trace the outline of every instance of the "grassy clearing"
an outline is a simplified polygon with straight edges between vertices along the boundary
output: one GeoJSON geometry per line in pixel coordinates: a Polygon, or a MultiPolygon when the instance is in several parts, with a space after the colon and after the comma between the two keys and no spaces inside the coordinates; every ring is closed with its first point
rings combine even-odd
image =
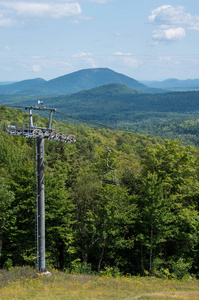
{"type": "Polygon", "coordinates": [[[179,280],[173,280],[144,277],[124,277],[111,278],[106,276],[84,275],[78,275],[68,274],[55,270],[51,270],[52,276],[48,278],[36,275],[36,271],[34,269],[27,267],[21,267],[17,268],[12,268],[8,271],[0,270],[0,299],[51,299],[79,299],[83,300],[108,299],[117,299],[130,300],[132,299],[147,300],[151,299],[156,300],[183,300],[187,299],[194,300],[199,299],[199,281],[195,279],[179,280]]]}

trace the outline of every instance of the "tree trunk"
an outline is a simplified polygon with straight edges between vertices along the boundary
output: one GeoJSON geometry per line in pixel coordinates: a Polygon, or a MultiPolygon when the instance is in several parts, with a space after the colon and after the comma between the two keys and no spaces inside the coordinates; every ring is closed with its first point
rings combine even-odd
{"type": "Polygon", "coordinates": [[[62,243],[59,247],[59,266],[62,271],[64,267],[64,253],[65,245],[62,243]]]}
{"type": "Polygon", "coordinates": [[[144,267],[143,252],[143,246],[141,242],[140,247],[140,253],[141,251],[140,256],[140,271],[142,272],[140,272],[143,277],[144,273],[144,267]]]}
{"type": "Polygon", "coordinates": [[[103,246],[102,249],[100,258],[98,264],[98,274],[100,271],[101,267],[101,263],[103,258],[105,246],[103,246]]]}
{"type": "Polygon", "coordinates": [[[150,248],[149,263],[149,276],[151,276],[152,270],[152,264],[153,250],[153,229],[151,226],[150,241],[150,248]]]}
{"type": "Polygon", "coordinates": [[[88,254],[87,249],[85,250],[83,250],[82,253],[83,262],[86,262],[87,264],[88,260],[88,254]]]}
{"type": "Polygon", "coordinates": [[[3,244],[2,237],[2,233],[1,229],[2,227],[2,223],[0,223],[0,253],[1,255],[2,245],[3,244]]]}

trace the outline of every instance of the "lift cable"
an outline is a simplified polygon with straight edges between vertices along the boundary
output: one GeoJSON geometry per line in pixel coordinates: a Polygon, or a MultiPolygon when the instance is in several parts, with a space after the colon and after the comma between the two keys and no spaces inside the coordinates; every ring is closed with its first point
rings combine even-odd
{"type": "Polygon", "coordinates": [[[85,120],[71,116],[65,113],[57,112],[56,112],[57,114],[65,116],[71,119],[79,121],[85,123],[94,125],[100,127],[100,126],[104,128],[113,130],[116,129],[111,126],[101,123],[90,121],[85,120]]]}
{"type": "MultiPolygon", "coordinates": [[[[98,127],[107,128],[105,129],[115,130],[115,128],[111,126],[101,123],[85,120],[81,119],[82,118],[77,118],[65,113],[63,113],[56,111],[56,115],[57,114],[68,117],[70,119],[78,121],[84,123],[97,126],[98,127]]],[[[17,108],[26,109],[28,107],[32,108],[30,107],[32,106],[26,106],[10,105],[4,105],[4,106],[13,108],[17,108]]]]}
{"type": "MultiPolygon", "coordinates": [[[[101,123],[94,122],[88,121],[78,118],[73,117],[68,114],[63,113],[59,112],[56,112],[56,113],[78,121],[98,126],[98,127],[101,126],[107,129],[115,130],[116,129],[112,127],[101,123]]],[[[181,167],[185,166],[185,165],[178,163],[173,163],[173,166],[168,165],[168,161],[164,160],[161,160],[161,163],[158,163],[158,165],[163,167],[174,168],[177,166],[181,166],[181,167]],[[165,161],[165,165],[164,163],[165,161]]],[[[137,160],[146,161],[152,164],[155,164],[155,162],[153,162],[150,160],[150,156],[146,154],[143,154],[143,157],[138,157],[136,158],[137,160]]],[[[120,155],[125,159],[134,158],[135,160],[135,156],[132,155],[132,154],[141,156],[140,155],[140,154],[136,152],[131,152],[131,155],[125,154],[120,155]]],[[[12,105],[14,106],[9,105],[5,105],[3,106],[17,108],[22,108],[24,109],[29,106],[20,106],[12,105]]],[[[151,156],[151,158],[155,158],[153,157],[151,156]]]]}

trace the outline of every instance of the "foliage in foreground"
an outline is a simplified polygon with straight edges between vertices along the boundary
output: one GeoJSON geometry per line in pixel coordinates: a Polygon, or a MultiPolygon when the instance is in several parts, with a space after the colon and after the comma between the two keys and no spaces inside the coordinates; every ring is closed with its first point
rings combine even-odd
{"type": "MultiPolygon", "coordinates": [[[[196,148],[184,146],[178,141],[163,140],[127,132],[106,130],[96,130],[81,126],[77,128],[77,143],[71,145],[57,142],[45,141],[46,246],[47,265],[61,269],[72,270],[77,273],[108,272],[113,275],[119,272],[123,274],[142,275],[179,279],[186,277],[190,273],[197,274],[199,269],[199,237],[198,232],[199,224],[198,205],[199,183],[199,162],[196,148]],[[119,186],[105,185],[101,178],[102,172],[106,165],[106,147],[110,147],[113,151],[109,156],[109,165],[117,169],[117,179],[119,186]]],[[[8,268],[14,266],[35,265],[34,212],[35,201],[34,194],[34,140],[27,140],[21,137],[10,136],[1,129],[0,136],[0,267],[8,268]]],[[[17,116],[23,121],[23,113],[17,116]]],[[[6,108],[7,114],[12,112],[6,108]]]]}

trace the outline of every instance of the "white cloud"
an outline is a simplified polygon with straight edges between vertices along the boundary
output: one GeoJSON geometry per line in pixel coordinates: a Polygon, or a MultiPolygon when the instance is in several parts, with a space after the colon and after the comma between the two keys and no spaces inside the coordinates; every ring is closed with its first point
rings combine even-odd
{"type": "Polygon", "coordinates": [[[90,2],[93,2],[103,4],[108,2],[115,1],[113,0],[90,0],[90,2]]]}
{"type": "Polygon", "coordinates": [[[42,57],[38,56],[33,56],[30,58],[35,59],[40,59],[42,57]]]}
{"type": "Polygon", "coordinates": [[[28,18],[31,17],[36,17],[59,18],[73,16],[81,14],[81,6],[77,3],[68,3],[54,2],[42,3],[38,1],[39,2],[11,1],[0,1],[0,7],[6,9],[7,9],[7,14],[14,14],[15,16],[28,18]]]}
{"type": "Polygon", "coordinates": [[[97,67],[94,58],[93,60],[93,55],[92,53],[80,52],[81,53],[73,54],[69,60],[72,65],[77,65],[77,64],[81,66],[81,68],[87,68],[89,66],[93,68],[96,68],[97,67]]]}
{"type": "Polygon", "coordinates": [[[170,56],[159,56],[158,59],[160,61],[167,62],[171,62],[172,61],[172,57],[170,56]]]}
{"type": "Polygon", "coordinates": [[[92,56],[92,53],[89,53],[81,52],[77,54],[75,54],[71,57],[77,57],[77,58],[81,57],[92,56]]]}
{"type": "Polygon", "coordinates": [[[126,66],[127,64],[127,66],[132,68],[136,68],[144,63],[140,60],[132,57],[125,57],[123,61],[126,66]]]}
{"type": "Polygon", "coordinates": [[[151,11],[151,15],[148,18],[149,23],[156,25],[158,29],[153,31],[153,35],[154,45],[156,45],[161,42],[170,42],[177,41],[183,39],[186,35],[186,29],[199,30],[199,16],[194,14],[194,16],[190,14],[185,12],[185,7],[181,6],[176,6],[176,7],[169,5],[163,5],[151,11]]]}
{"type": "Polygon", "coordinates": [[[180,63],[178,59],[175,58],[177,57],[165,56],[158,56],[157,59],[158,64],[161,66],[171,66],[178,65],[180,63]]]}
{"type": "Polygon", "coordinates": [[[88,64],[93,68],[97,68],[97,66],[93,58],[88,58],[87,60],[87,64],[88,64]]]}
{"type": "Polygon", "coordinates": [[[5,48],[5,51],[11,51],[11,48],[9,46],[5,46],[4,50],[5,48]]]}
{"type": "Polygon", "coordinates": [[[116,55],[121,56],[124,54],[121,52],[116,52],[112,54],[116,55]]]}
{"type": "Polygon", "coordinates": [[[116,52],[112,54],[115,54],[113,55],[124,56],[131,56],[133,54],[129,53],[116,52]]]}
{"type": "Polygon", "coordinates": [[[42,71],[41,66],[40,64],[34,64],[33,60],[29,58],[24,58],[26,59],[23,59],[19,62],[17,62],[21,64],[19,65],[24,69],[25,69],[29,72],[33,72],[37,73],[42,71]]]}
{"type": "Polygon", "coordinates": [[[16,25],[16,21],[12,18],[8,17],[5,17],[2,13],[0,16],[0,27],[11,27],[16,25]]]}
{"type": "Polygon", "coordinates": [[[163,5],[151,11],[151,15],[148,18],[148,19],[150,23],[162,25],[162,24],[169,25],[177,25],[182,24],[190,26],[199,25],[199,16],[196,16],[198,15],[193,16],[190,14],[185,12],[185,8],[182,6],[178,6],[174,7],[170,5],[163,5]]]}
{"type": "Polygon", "coordinates": [[[186,35],[184,28],[180,27],[176,28],[170,28],[162,30],[162,29],[155,30],[153,33],[153,39],[156,41],[175,41],[183,39],[186,35]]]}
{"type": "Polygon", "coordinates": [[[39,65],[33,65],[31,69],[32,69],[32,71],[36,72],[40,72],[41,70],[41,66],[39,65]]]}
{"type": "Polygon", "coordinates": [[[144,63],[139,59],[135,57],[130,53],[125,53],[117,51],[117,52],[112,53],[114,54],[112,55],[116,56],[118,57],[113,59],[115,60],[115,59],[121,62],[126,66],[130,67],[131,68],[136,68],[144,63]]]}

